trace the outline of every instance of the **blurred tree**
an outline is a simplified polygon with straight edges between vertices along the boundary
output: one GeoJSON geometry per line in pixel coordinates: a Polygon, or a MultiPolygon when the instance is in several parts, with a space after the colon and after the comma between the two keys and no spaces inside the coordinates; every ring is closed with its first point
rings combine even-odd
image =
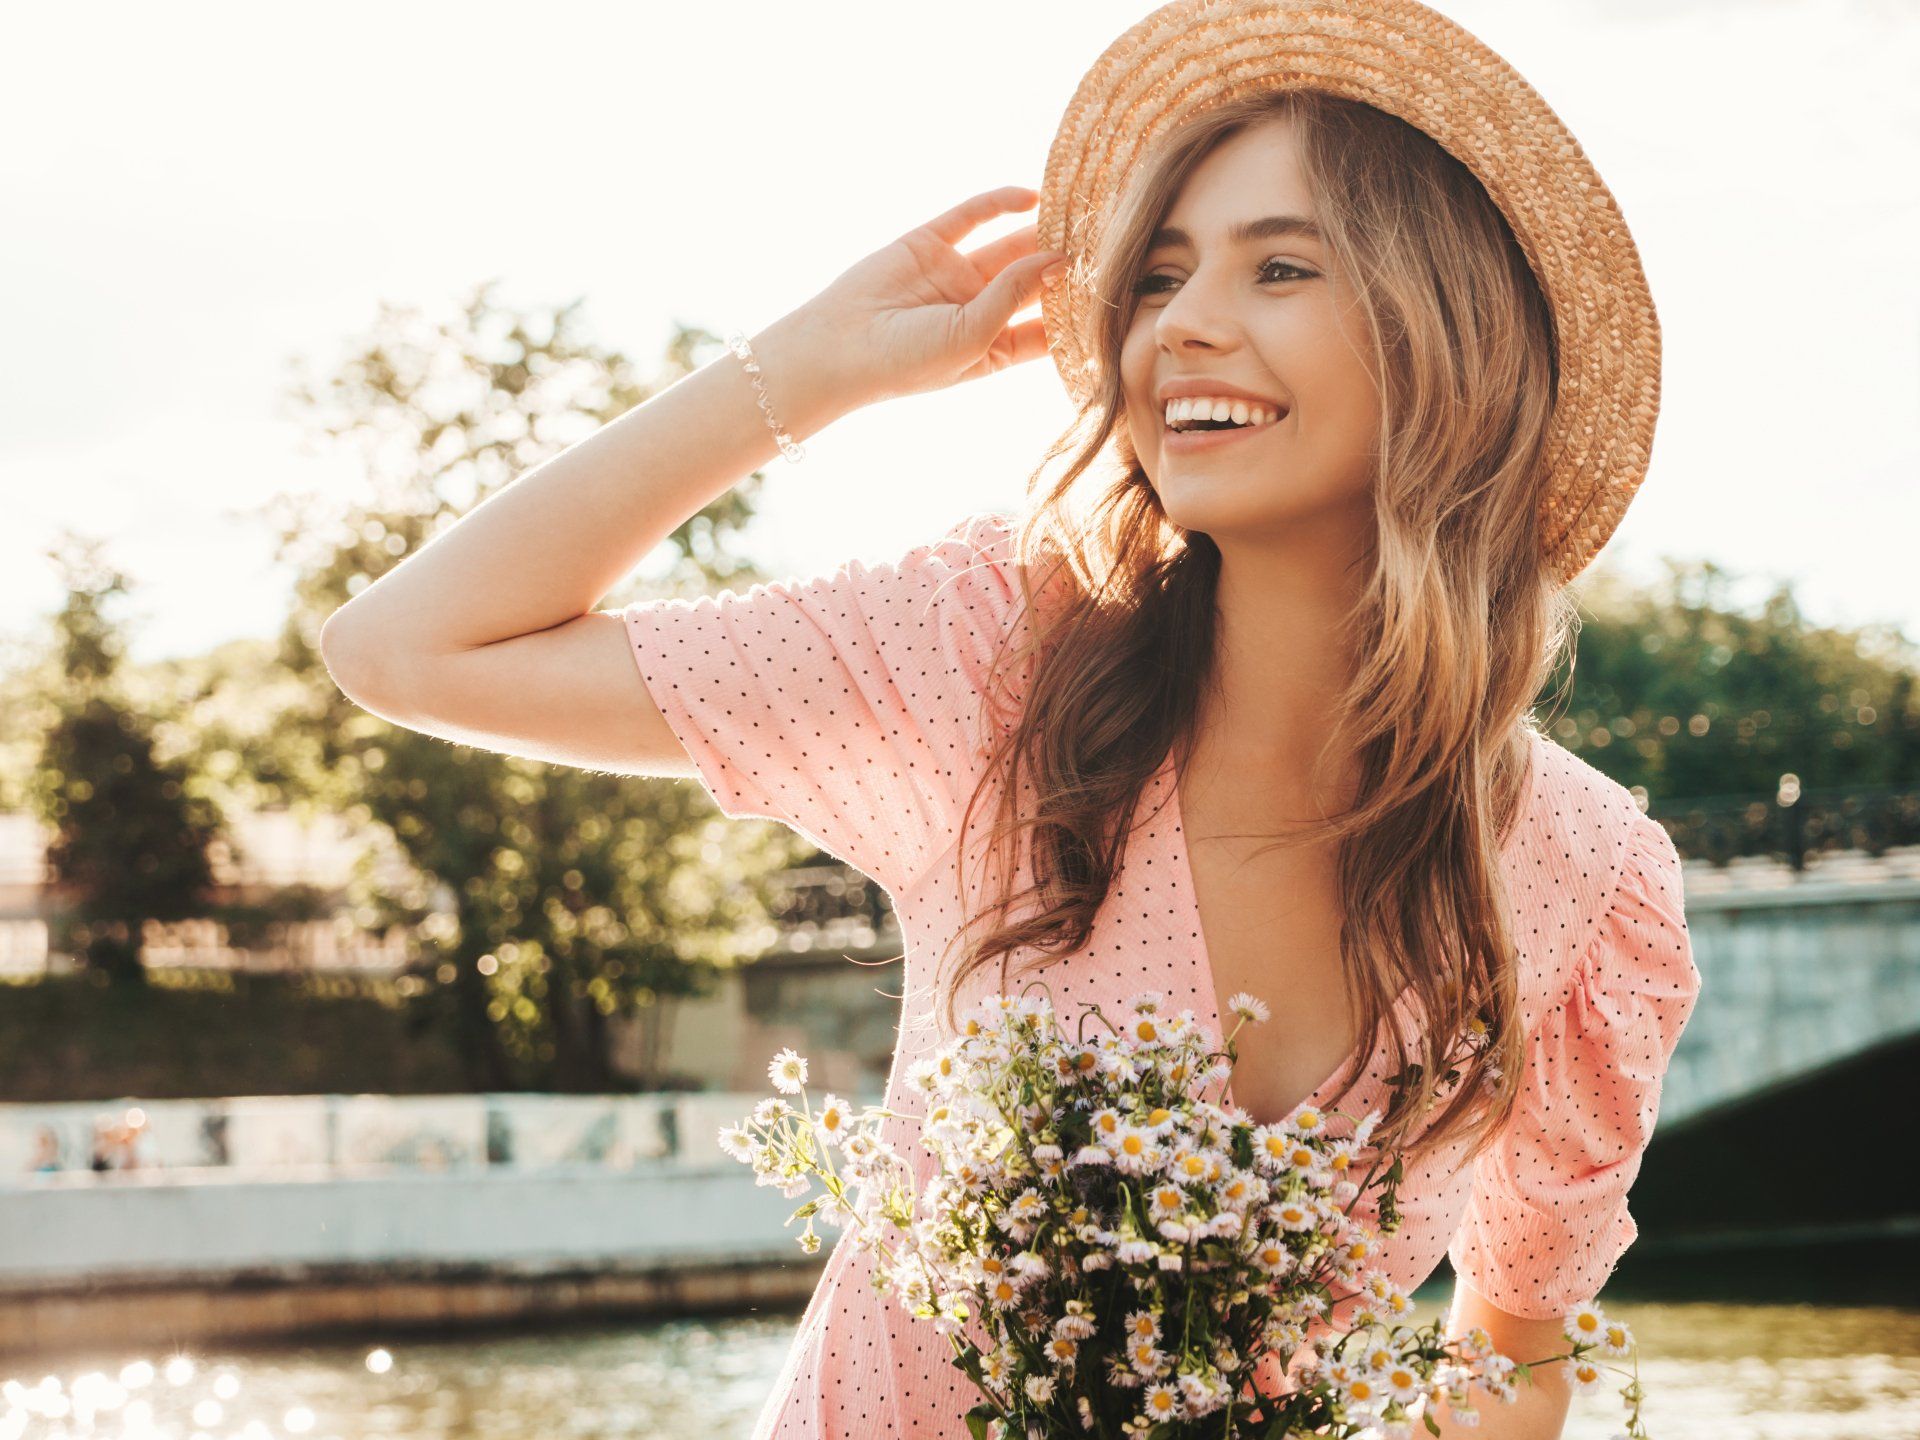
{"type": "Polygon", "coordinates": [[[1582,622],[1570,684],[1563,667],[1548,686],[1540,704],[1555,738],[1625,785],[1642,787],[1655,802],[1723,795],[1772,795],[1784,773],[1796,774],[1803,788],[1920,786],[1920,654],[1895,626],[1884,624],[1854,630],[1813,625],[1802,613],[1787,584],[1778,585],[1757,607],[1735,604],[1732,574],[1711,562],[1668,562],[1662,580],[1651,586],[1631,586],[1615,573],[1602,570],[1582,589],[1582,622]]]}
{"type": "Polygon", "coordinates": [[[143,984],[142,931],[145,920],[181,920],[207,913],[213,880],[209,849],[222,820],[217,808],[183,765],[156,758],[152,720],[125,697],[116,680],[125,647],[105,611],[112,597],[126,592],[126,578],[100,559],[101,542],[67,535],[49,554],[67,589],[65,604],[52,620],[52,640],[36,701],[41,741],[26,791],[31,809],[48,832],[49,943],[113,982],[143,984]]]}
{"type": "MultiPolygon", "coordinates": [[[[298,374],[291,396],[316,435],[359,456],[370,498],[341,512],[337,500],[294,494],[275,502],[281,556],[298,568],[296,600],[281,639],[278,664],[303,687],[271,732],[241,742],[253,769],[313,802],[375,823],[389,834],[410,875],[403,884],[381,876],[372,857],[358,887],[362,920],[372,929],[402,923],[421,938],[416,973],[436,1012],[452,1018],[475,1088],[535,1087],[569,1091],[619,1088],[608,1051],[608,1017],[625,1013],[658,1022],[669,999],[709,992],[719,972],[770,942],[768,878],[812,852],[785,826],[730,823],[694,783],[604,774],[501,755],[397,728],[352,704],[336,689],[316,650],[319,628],[334,609],[502,486],[695,368],[694,350],[716,337],[681,327],[656,377],[583,336],[575,301],[550,311],[508,309],[486,282],[444,321],[390,305],[325,380],[298,374]]],[[[672,566],[656,594],[689,594],[760,578],[729,550],[752,511],[760,477],[749,477],[671,536],[672,566]]]]}

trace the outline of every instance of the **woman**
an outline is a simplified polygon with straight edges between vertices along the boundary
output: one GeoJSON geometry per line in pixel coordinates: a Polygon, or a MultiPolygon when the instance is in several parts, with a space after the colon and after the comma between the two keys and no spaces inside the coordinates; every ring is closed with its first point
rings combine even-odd
{"type": "MultiPolygon", "coordinates": [[[[1312,1105],[1388,1112],[1374,1140],[1409,1157],[1381,1272],[1410,1290],[1448,1254],[1458,1278],[1449,1330],[1483,1329],[1515,1359],[1559,1352],[1561,1316],[1594,1297],[1635,1232],[1625,1201],[1656,1114],[1661,1077],[1697,994],[1673,844],[1623,789],[1530,727],[1529,709],[1572,632],[1563,584],[1603,542],[1645,470],[1659,343],[1630,241],[1571,141],[1517,156],[1486,151],[1561,132],[1518,77],[1446,112],[1410,94],[1510,70],[1447,20],[1404,0],[1300,8],[1180,1],[1133,27],[1088,74],[1056,138],[1045,195],[1013,187],[976,196],[869,257],[751,342],[757,372],[730,358],[708,365],[497,494],[330,619],[323,648],[343,689],[394,722],[469,744],[628,774],[697,776],[728,815],[779,818],[887,886],[907,939],[907,984],[888,1107],[918,1114],[914,1069],[965,1005],[1041,972],[1063,1011],[1153,988],[1213,1028],[1239,990],[1270,1002],[1274,1019],[1243,1040],[1233,1097],[1259,1122],[1312,1105]],[[649,551],[753,468],[859,405],[979,377],[1046,353],[1080,405],[1078,452],[1024,518],[983,512],[893,561],[707,599],[591,609],[649,551]],[[1266,82],[1208,95],[1222,38],[1259,41],[1266,82]],[[1041,202],[1040,223],[967,253],[955,248],[981,222],[1041,202]],[[1110,455],[1084,517],[1067,505],[1074,482],[1110,455]],[[1402,69],[1383,68],[1369,27],[1397,26],[1402,69]],[[1128,87],[1179,62],[1198,82],[1128,87]],[[1540,154],[1558,155],[1572,189],[1539,178],[1540,154]],[[1042,320],[1015,321],[1054,276],[1042,320]]],[[[960,1435],[973,1392],[936,1339],[869,1287],[862,1257],[841,1243],[815,1291],[755,1437],[960,1435]]],[[[1567,1382],[1545,1369],[1514,1405],[1484,1405],[1478,1436],[1539,1440],[1561,1433],[1567,1382]]],[[[890,1139],[928,1171],[904,1118],[890,1139]]]]}

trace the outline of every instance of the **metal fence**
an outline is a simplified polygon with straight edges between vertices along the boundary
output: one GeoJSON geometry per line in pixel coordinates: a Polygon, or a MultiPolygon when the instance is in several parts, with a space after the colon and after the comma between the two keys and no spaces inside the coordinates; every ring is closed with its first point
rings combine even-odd
{"type": "Polygon", "coordinates": [[[1877,858],[1896,848],[1920,845],[1920,790],[1896,787],[1807,790],[1789,775],[1771,796],[1734,795],[1712,796],[1654,806],[1650,813],[1667,827],[1682,858],[1722,864],[1739,857],[1772,856],[1799,872],[1824,853],[1849,852],[1877,858]]]}

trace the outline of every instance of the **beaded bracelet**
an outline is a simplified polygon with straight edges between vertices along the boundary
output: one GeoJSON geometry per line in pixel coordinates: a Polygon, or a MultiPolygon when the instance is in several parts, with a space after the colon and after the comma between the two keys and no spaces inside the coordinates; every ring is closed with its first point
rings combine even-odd
{"type": "Polygon", "coordinates": [[[726,344],[742,360],[754,386],[757,401],[788,463],[797,463],[804,458],[804,450],[780,424],[775,417],[761,373],[761,368],[743,331],[735,330],[726,336],[726,344]]]}

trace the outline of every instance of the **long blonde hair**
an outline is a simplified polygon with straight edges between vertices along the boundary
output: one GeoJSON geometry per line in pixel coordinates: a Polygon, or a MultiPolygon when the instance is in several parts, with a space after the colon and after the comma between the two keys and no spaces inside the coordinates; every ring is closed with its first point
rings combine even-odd
{"type": "MultiPolygon", "coordinates": [[[[1337,842],[1342,964],[1365,1042],[1341,1069],[1337,1097],[1350,1092],[1385,1028],[1398,1069],[1417,1063],[1435,1081],[1457,1068],[1457,1085],[1406,1089],[1384,1116],[1372,1143],[1417,1151],[1463,1135],[1475,1154],[1510,1108],[1524,1046],[1499,849],[1521,816],[1531,779],[1530,709],[1574,631],[1574,609],[1542,561],[1538,523],[1545,431],[1558,377],[1550,312],[1502,215],[1470,172],[1427,134],[1377,108],[1317,92],[1285,91],[1222,104],[1164,138],[1132,175],[1086,274],[1101,303],[1096,389],[1029,479],[1036,498],[1016,537],[1030,639],[1003,647],[983,717],[987,768],[967,804],[962,835],[990,786],[999,788],[998,818],[986,837],[999,875],[998,894],[959,930],[963,962],[942,993],[949,1030],[961,980],[998,955],[1003,990],[1013,950],[1036,951],[1035,971],[1083,947],[1121,861],[1141,792],[1170,754],[1182,772],[1193,750],[1195,715],[1214,660],[1217,546],[1169,522],[1129,442],[1118,362],[1148,241],[1196,164],[1227,135],[1274,117],[1292,121],[1324,240],[1367,314],[1381,403],[1372,567],[1346,625],[1358,666],[1330,721],[1316,776],[1338,737],[1359,771],[1354,807],[1277,839],[1276,844],[1337,842]],[[1111,440],[1116,460],[1083,519],[1072,515],[1068,495],[1111,440]],[[1417,1001],[1424,1022],[1417,1055],[1389,1019],[1403,989],[1417,1001]],[[1072,451],[1071,463],[1049,488],[1041,477],[1049,462],[1072,451]],[[1034,883],[1012,893],[1023,847],[1034,883]],[[1460,1047],[1484,1026],[1484,1049],[1460,1047]]],[[[965,843],[955,850],[964,897],[965,843]]]]}

